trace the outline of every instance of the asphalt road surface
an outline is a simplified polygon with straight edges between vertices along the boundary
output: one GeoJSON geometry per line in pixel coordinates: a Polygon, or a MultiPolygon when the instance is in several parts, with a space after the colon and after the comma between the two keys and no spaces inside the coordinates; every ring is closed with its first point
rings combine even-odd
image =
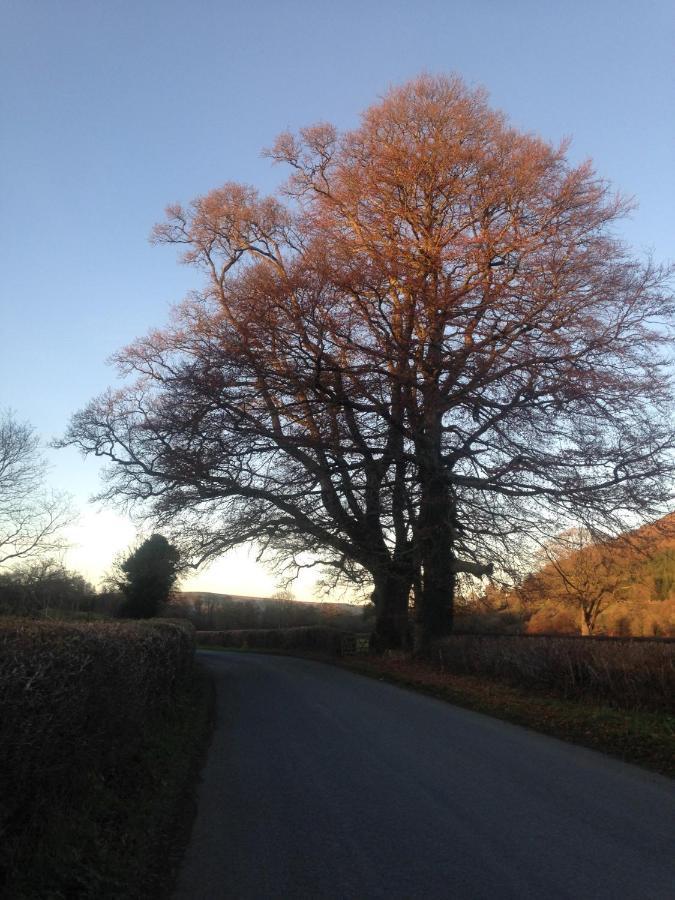
{"type": "Polygon", "coordinates": [[[675,898],[675,783],[612,759],[443,702],[332,667],[300,659],[249,654],[205,652],[200,655],[218,680],[217,726],[200,788],[198,812],[179,882],[177,898],[238,898],[242,900],[338,898],[405,900],[425,898],[609,898],[613,900],[675,898]]]}

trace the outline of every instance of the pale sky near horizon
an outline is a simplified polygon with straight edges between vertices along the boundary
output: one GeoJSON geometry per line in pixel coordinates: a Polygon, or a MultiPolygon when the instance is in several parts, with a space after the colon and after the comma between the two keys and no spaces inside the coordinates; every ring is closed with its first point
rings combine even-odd
{"type": "MultiPolygon", "coordinates": [[[[168,202],[188,200],[228,180],[244,181],[270,192],[285,176],[259,154],[281,132],[326,119],[345,129],[390,86],[423,72],[460,74],[471,86],[483,85],[516,126],[556,142],[570,135],[572,160],[593,157],[598,173],[640,204],[621,232],[639,254],[650,250],[659,263],[675,258],[675,3],[671,0],[569,0],[555,4],[524,0],[341,2],[260,0],[254,7],[232,2],[156,0],[0,0],[0,301],[1,307],[0,404],[35,425],[45,442],[63,433],[71,414],[115,380],[105,361],[115,350],[167,319],[169,307],[199,282],[196,272],[179,266],[172,249],[151,247],[146,238],[168,202]]],[[[95,579],[108,567],[114,554],[134,540],[134,528],[121,516],[87,503],[98,486],[98,465],[69,450],[49,451],[52,485],[70,492],[82,515],[66,562],[95,579]]],[[[186,588],[269,595],[277,584],[246,552],[238,552],[187,583],[186,588]]],[[[312,579],[304,579],[296,592],[305,600],[312,595],[312,579]]]]}

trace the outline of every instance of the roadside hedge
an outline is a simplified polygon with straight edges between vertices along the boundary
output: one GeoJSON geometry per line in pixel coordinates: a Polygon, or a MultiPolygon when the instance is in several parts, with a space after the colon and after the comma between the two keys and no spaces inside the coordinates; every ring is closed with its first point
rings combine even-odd
{"type": "Polygon", "coordinates": [[[0,894],[3,870],[12,868],[12,845],[26,829],[35,829],[43,811],[85,795],[94,777],[109,779],[131,764],[148,723],[168,709],[176,695],[191,675],[194,655],[194,631],[190,623],[165,621],[129,623],[66,623],[0,619],[0,849],[0,894]]]}
{"type": "Polygon", "coordinates": [[[514,684],[546,689],[569,699],[593,699],[626,709],[675,711],[675,642],[667,640],[600,638],[581,638],[573,636],[502,635],[456,634],[436,643],[431,652],[432,659],[443,671],[489,677],[514,684]]]}
{"type": "MultiPolygon", "coordinates": [[[[426,659],[442,671],[459,674],[468,674],[546,691],[570,699],[590,699],[624,709],[675,712],[675,641],[669,639],[582,637],[576,636],[493,634],[464,634],[456,633],[433,645],[426,659]]],[[[334,629],[310,626],[281,629],[249,629],[196,632],[199,646],[215,646],[242,649],[261,649],[319,653],[334,656],[342,655],[344,632],[334,629]]]]}
{"type": "Polygon", "coordinates": [[[200,646],[216,646],[243,649],[259,649],[298,650],[340,654],[342,634],[339,630],[322,627],[306,626],[277,629],[249,629],[214,631],[197,631],[197,639],[200,646]]]}

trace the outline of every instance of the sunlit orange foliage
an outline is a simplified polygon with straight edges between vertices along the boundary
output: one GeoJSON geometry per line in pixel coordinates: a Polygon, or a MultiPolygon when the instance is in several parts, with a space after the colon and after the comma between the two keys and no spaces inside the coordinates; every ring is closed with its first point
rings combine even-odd
{"type": "Polygon", "coordinates": [[[545,565],[523,582],[514,594],[527,604],[532,612],[526,630],[531,633],[579,631],[583,634],[593,634],[597,629],[605,633],[644,636],[675,633],[675,625],[671,608],[673,599],[659,600],[653,561],[675,546],[675,516],[670,515],[654,523],[611,540],[594,541],[588,534],[578,530],[561,536],[547,548],[545,565]]]}

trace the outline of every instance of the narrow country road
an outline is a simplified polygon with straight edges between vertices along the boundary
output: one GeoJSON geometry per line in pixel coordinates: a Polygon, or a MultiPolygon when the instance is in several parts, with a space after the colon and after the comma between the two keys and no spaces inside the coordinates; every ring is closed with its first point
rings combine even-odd
{"type": "Polygon", "coordinates": [[[675,788],[671,781],[589,751],[436,700],[322,664],[299,659],[249,654],[206,652],[199,654],[217,679],[217,726],[200,788],[198,813],[176,893],[177,898],[238,898],[242,900],[339,898],[405,900],[436,898],[543,898],[671,900],[675,895],[675,788]]]}

